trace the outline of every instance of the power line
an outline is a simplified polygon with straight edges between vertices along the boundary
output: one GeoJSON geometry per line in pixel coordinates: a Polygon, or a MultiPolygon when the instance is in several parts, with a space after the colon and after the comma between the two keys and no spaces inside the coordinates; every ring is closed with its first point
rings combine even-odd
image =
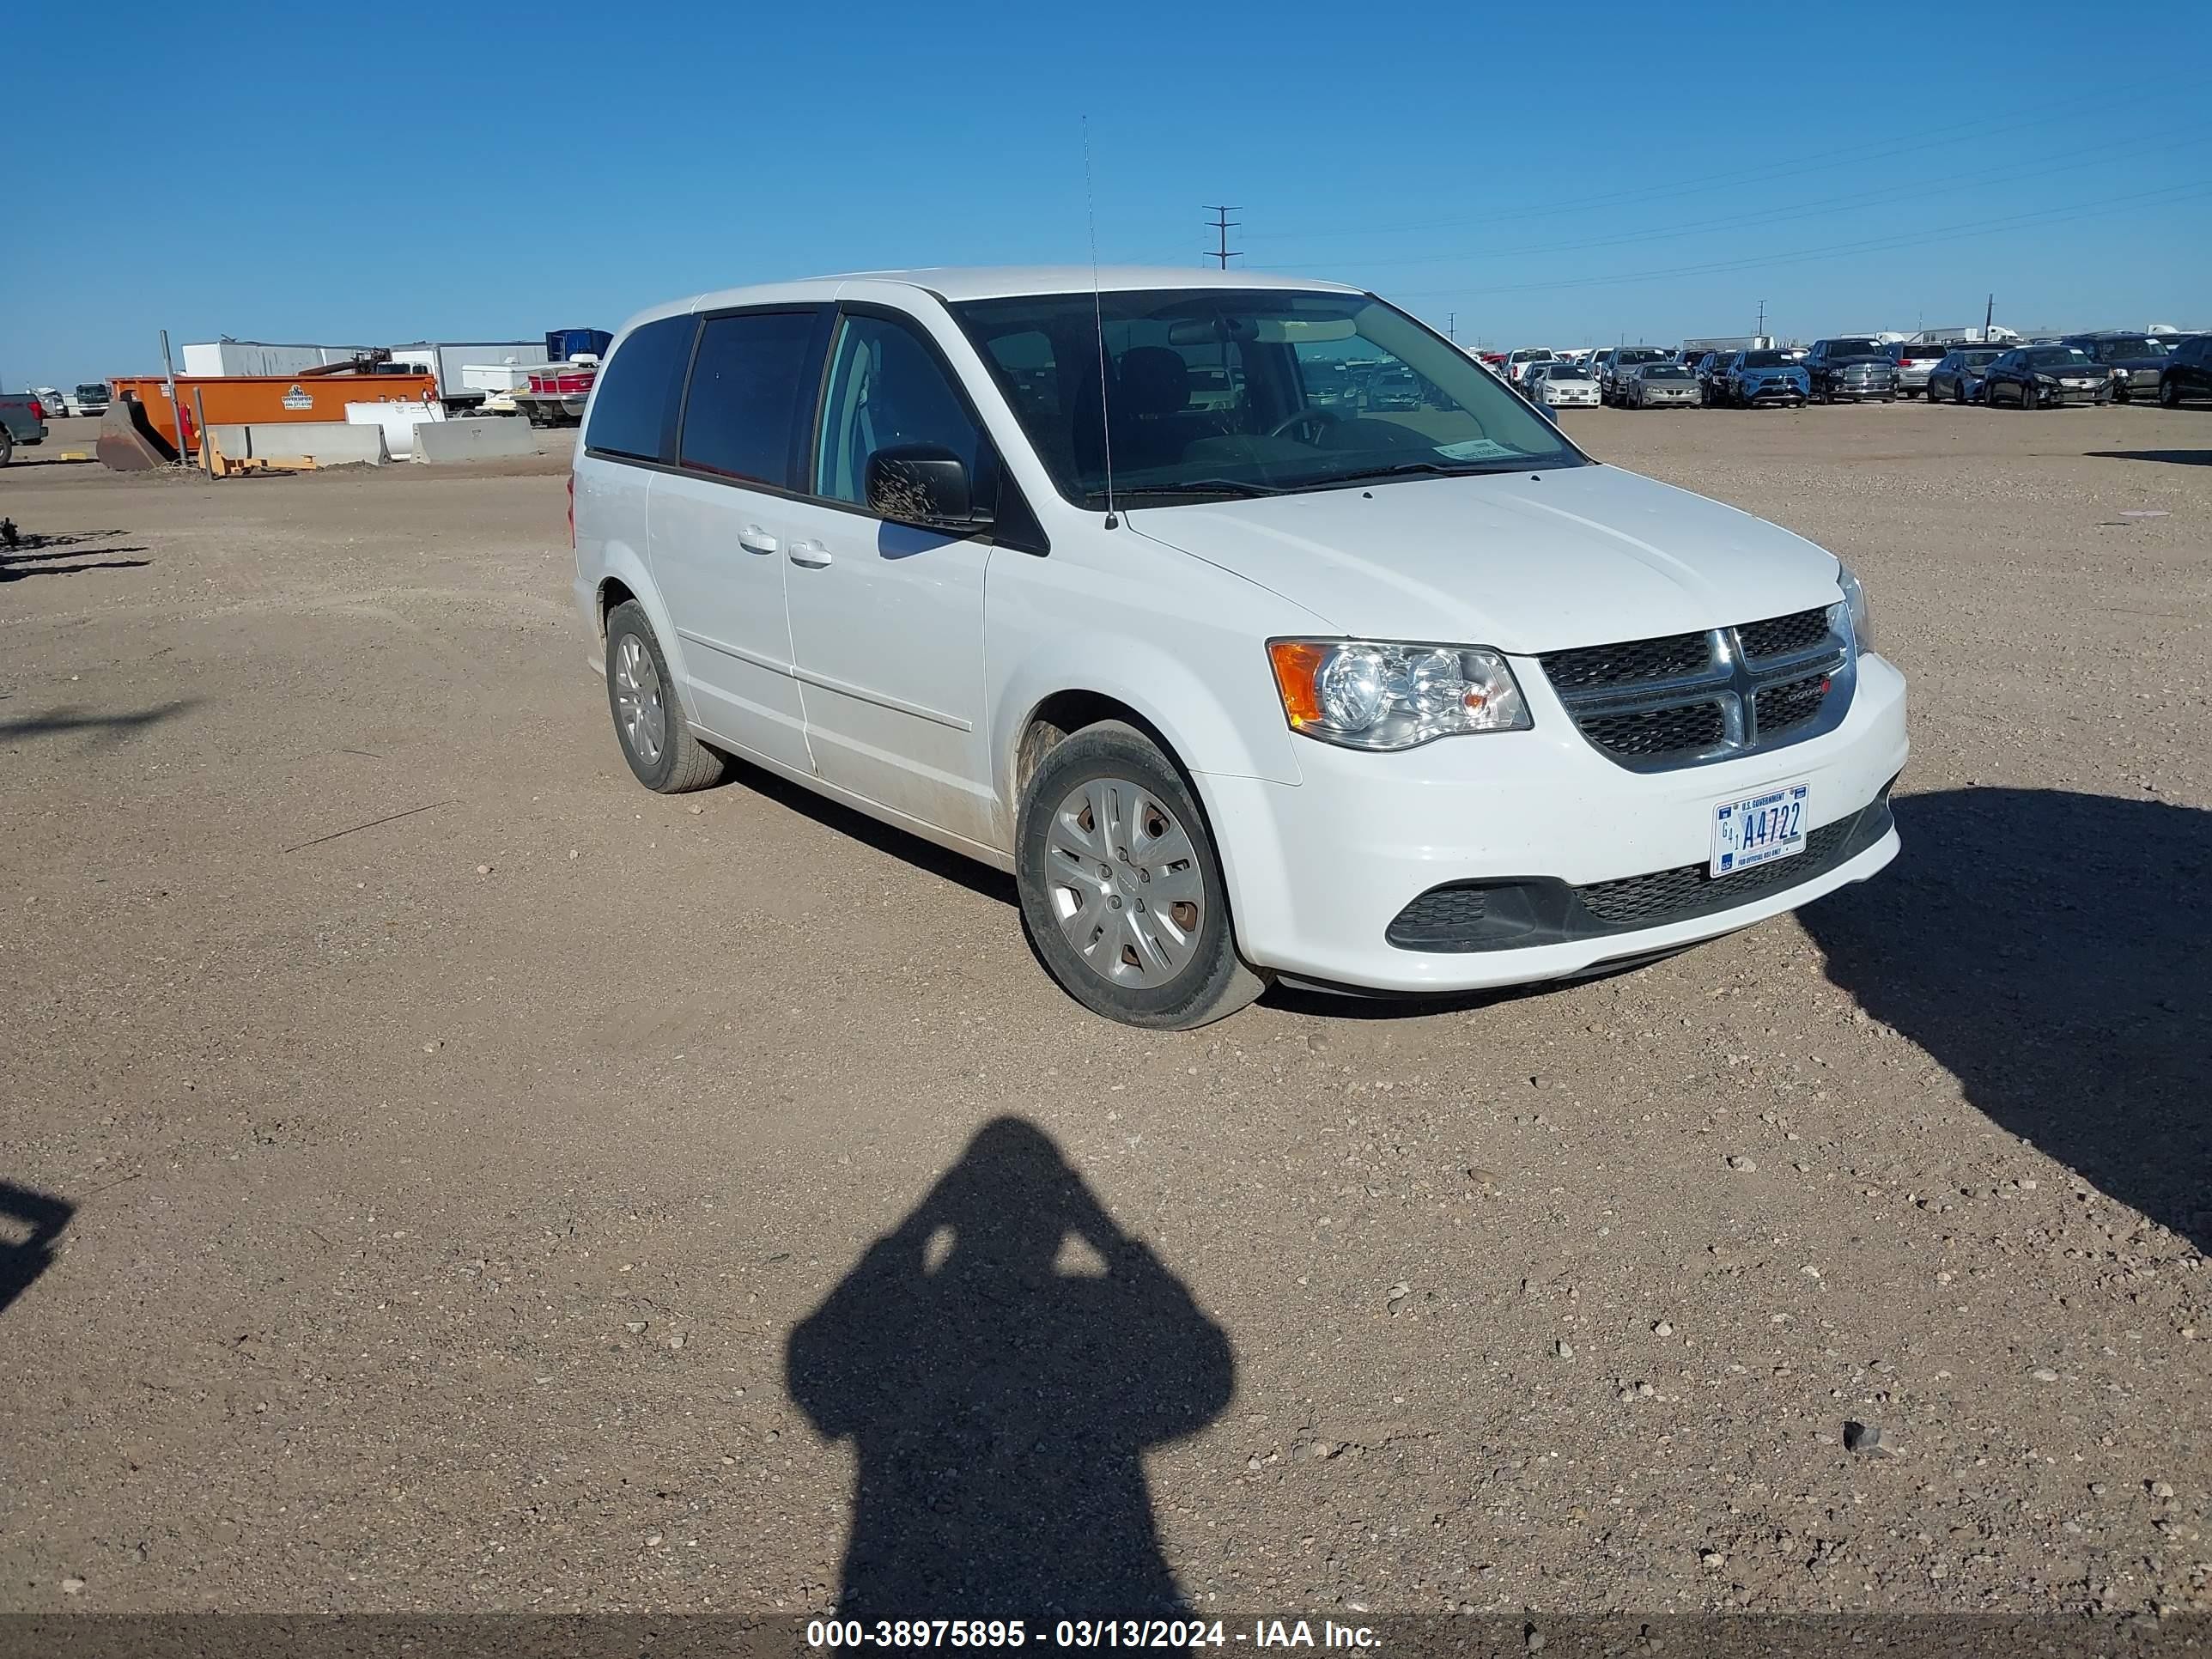
{"type": "MultiPolygon", "coordinates": [[[[1835,261],[1858,253],[1886,251],[1926,242],[1927,232],[1917,230],[1892,237],[1826,244],[1820,247],[1777,254],[1579,278],[1554,278],[1540,282],[1410,291],[1393,290],[1393,298],[1404,299],[1544,291],[1750,270],[1813,260],[1835,261]]],[[[2196,184],[2173,186],[2033,211],[1991,221],[1950,224],[1944,228],[1947,235],[2007,229],[2030,223],[2051,222],[2096,215],[2112,207],[2156,198],[2184,200],[2212,192],[2212,185],[2196,184]]]]}
{"type": "MultiPolygon", "coordinates": [[[[1894,207],[1900,186],[1887,185],[1833,197],[1793,203],[1784,210],[1751,216],[1735,214],[1574,241],[1543,244],[1541,252],[1556,253],[1672,240],[1717,231],[1740,232],[1804,219],[1826,216],[1835,208],[1854,206],[1894,207]]],[[[1905,187],[1918,191],[1959,185],[1998,185],[2031,182],[2060,173],[2108,165],[2139,149],[2159,151],[2182,146],[2173,135],[2196,135],[2206,130],[2201,122],[2143,137],[2118,140],[1960,173],[1910,179],[1905,187]]],[[[1274,264],[1269,268],[1280,270],[1338,270],[1354,264],[1364,270],[1528,257],[1526,246],[1476,254],[1439,253],[1383,259],[1352,259],[1274,264]]]]}
{"type": "Polygon", "coordinates": [[[1692,195],[1717,185],[1765,182],[1845,164],[1856,166],[1960,143],[1967,136],[1990,137],[2071,120],[2069,117],[2040,116],[1993,126],[1977,121],[1927,130],[1919,141],[1877,148],[1883,141],[1872,141],[1785,162],[1771,163],[1575,198],[1543,198],[1522,210],[1503,209],[1475,216],[1425,220],[1394,225],[1304,233],[1290,231],[1263,233],[1261,240],[1337,240],[1367,236],[1419,233],[1463,226],[1495,226],[1503,216],[1520,220],[1548,218],[1590,208],[1692,195]]]}
{"type": "Polygon", "coordinates": [[[1243,256],[1241,250],[1232,250],[1228,247],[1227,231],[1233,228],[1241,228],[1241,222],[1231,220],[1228,216],[1231,213],[1242,210],[1241,207],[1208,204],[1208,210],[1215,214],[1215,220],[1207,222],[1217,231],[1218,246],[1207,252],[1207,257],[1217,258],[1220,269],[1226,270],[1231,258],[1243,256]]]}

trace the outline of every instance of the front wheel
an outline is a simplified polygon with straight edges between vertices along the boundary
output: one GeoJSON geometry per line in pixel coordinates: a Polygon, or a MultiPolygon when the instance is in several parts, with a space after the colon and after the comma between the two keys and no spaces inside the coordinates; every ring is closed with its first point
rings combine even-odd
{"type": "Polygon", "coordinates": [[[1093,1012],[1121,1023],[1152,1029],[1187,1030],[1241,1010],[1261,993],[1267,982],[1237,957],[1219,862],[1206,822],[1181,772],[1143,732],[1122,722],[1108,720],[1078,732],[1047,753],[1023,791],[1017,828],[1016,882],[1024,924],[1041,960],[1065,991],[1093,1012]]]}
{"type": "Polygon", "coordinates": [[[2158,397],[2160,406],[2166,409],[2178,409],[2182,402],[2181,391],[2179,383],[2170,379],[2161,379],[2159,387],[2158,397]]]}
{"type": "Polygon", "coordinates": [[[14,442],[12,433],[3,425],[0,425],[0,465],[6,465],[12,459],[14,442]]]}

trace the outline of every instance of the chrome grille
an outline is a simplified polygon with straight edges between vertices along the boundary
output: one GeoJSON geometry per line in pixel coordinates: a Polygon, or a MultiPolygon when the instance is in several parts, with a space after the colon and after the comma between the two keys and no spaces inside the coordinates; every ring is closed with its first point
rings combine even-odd
{"type": "Polygon", "coordinates": [[[1847,712],[1856,675],[1851,647],[1826,606],[1728,628],[1544,653],[1539,659],[1556,694],[1585,738],[1617,763],[1634,770],[1656,770],[1709,763],[1806,739],[1833,728],[1847,712]]]}

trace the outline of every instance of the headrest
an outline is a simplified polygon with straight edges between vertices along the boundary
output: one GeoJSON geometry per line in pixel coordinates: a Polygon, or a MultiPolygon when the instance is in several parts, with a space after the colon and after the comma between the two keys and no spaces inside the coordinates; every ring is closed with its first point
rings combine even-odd
{"type": "Polygon", "coordinates": [[[1169,347],[1146,345],[1129,348],[1119,360],[1119,388],[1115,414],[1117,420],[1127,416],[1157,416],[1182,412],[1189,404],[1189,368],[1181,355],[1169,347]]]}

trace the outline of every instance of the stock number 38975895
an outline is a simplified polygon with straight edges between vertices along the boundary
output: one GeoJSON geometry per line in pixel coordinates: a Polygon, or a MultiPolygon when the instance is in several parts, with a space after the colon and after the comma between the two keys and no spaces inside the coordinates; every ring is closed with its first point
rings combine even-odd
{"type": "Polygon", "coordinates": [[[1022,1620],[816,1620],[805,1626],[805,1639],[810,1648],[1021,1648],[1033,1642],[1064,1649],[1165,1649],[1220,1647],[1224,1641],[1222,1622],[1190,1620],[1061,1620],[1048,1633],[1042,1626],[1033,1630],[1022,1620]]]}

